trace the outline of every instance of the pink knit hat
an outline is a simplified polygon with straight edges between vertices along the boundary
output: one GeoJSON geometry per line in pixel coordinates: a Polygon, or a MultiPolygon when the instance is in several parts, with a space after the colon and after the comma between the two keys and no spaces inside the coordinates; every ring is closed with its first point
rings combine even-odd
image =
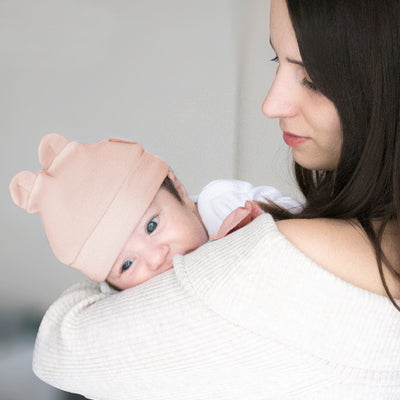
{"type": "Polygon", "coordinates": [[[44,168],[36,174],[28,171],[23,171],[14,176],[9,187],[12,199],[20,207],[31,213],[38,212],[42,218],[45,232],[54,253],[61,262],[76,268],[95,281],[103,281],[109,273],[116,259],[129,237],[131,233],[157,193],[169,170],[168,165],[158,157],[147,152],[137,143],[114,139],[91,144],[84,144],[69,141],[61,135],[53,133],[43,136],[39,146],[39,160],[44,168]]]}

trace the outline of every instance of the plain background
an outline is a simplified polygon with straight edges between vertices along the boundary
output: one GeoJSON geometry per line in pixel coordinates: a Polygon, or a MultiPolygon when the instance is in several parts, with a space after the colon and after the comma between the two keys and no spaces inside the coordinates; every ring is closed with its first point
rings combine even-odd
{"type": "MultiPolygon", "coordinates": [[[[268,120],[261,112],[261,104],[273,79],[276,66],[269,61],[274,55],[269,47],[268,20],[269,1],[259,0],[0,0],[1,159],[1,238],[0,321],[25,321],[27,315],[40,318],[48,307],[67,286],[84,278],[76,271],[59,263],[50,250],[38,214],[31,215],[14,205],[9,195],[8,184],[14,174],[24,169],[36,172],[41,169],[37,155],[37,148],[41,137],[48,132],[57,132],[72,140],[88,143],[114,137],[138,141],[148,150],[164,158],[170,164],[190,194],[197,193],[209,181],[219,178],[234,178],[247,180],[256,185],[266,184],[278,187],[281,191],[298,197],[290,172],[290,154],[283,142],[277,121],[268,120]]],[[[13,395],[1,396],[2,400],[14,400],[13,395]]]]}

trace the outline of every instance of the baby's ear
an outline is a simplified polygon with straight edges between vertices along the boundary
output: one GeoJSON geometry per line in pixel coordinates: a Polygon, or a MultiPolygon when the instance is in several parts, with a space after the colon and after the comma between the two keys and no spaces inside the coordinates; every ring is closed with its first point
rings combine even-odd
{"type": "Polygon", "coordinates": [[[178,193],[182,198],[184,200],[185,200],[189,197],[184,186],[182,184],[177,178],[172,170],[169,170],[168,177],[170,178],[174,185],[178,193]]]}
{"type": "Polygon", "coordinates": [[[43,136],[40,142],[38,150],[39,160],[44,169],[48,169],[54,160],[57,156],[65,147],[69,142],[66,138],[59,134],[55,133],[50,133],[44,136],[43,136]]]}
{"type": "Polygon", "coordinates": [[[37,176],[38,175],[28,171],[21,171],[13,177],[10,183],[9,188],[10,193],[13,200],[15,204],[24,209],[30,213],[34,213],[38,211],[37,209],[34,209],[30,203],[31,195],[37,176]]]}

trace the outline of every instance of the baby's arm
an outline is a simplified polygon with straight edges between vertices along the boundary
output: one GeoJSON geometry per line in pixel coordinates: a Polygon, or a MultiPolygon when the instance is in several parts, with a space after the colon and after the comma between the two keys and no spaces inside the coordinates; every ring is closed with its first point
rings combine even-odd
{"type": "Polygon", "coordinates": [[[253,201],[266,202],[267,199],[288,210],[295,213],[301,211],[302,207],[301,204],[289,196],[283,194],[278,190],[271,186],[260,186],[256,187],[248,182],[238,180],[228,179],[226,180],[218,180],[210,182],[200,193],[197,200],[198,210],[207,229],[210,236],[215,235],[219,230],[223,222],[230,213],[234,210],[245,205],[246,201],[253,201]]]}

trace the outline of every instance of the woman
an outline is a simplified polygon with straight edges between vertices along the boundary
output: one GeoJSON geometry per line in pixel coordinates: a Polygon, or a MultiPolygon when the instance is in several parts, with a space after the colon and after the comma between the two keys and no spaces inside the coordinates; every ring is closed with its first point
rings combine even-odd
{"type": "Polygon", "coordinates": [[[399,175],[400,155],[399,30],[400,22],[398,1],[381,0],[358,2],[271,0],[271,39],[279,64],[275,80],[263,106],[264,114],[279,119],[285,142],[292,147],[297,179],[307,201],[303,213],[294,217],[273,209],[268,210],[277,218],[288,217],[275,223],[270,215],[262,215],[248,226],[221,240],[207,244],[191,254],[175,258],[173,269],[134,289],[113,295],[101,294],[96,283],[79,284],[67,291],[50,309],[44,318],[37,340],[34,357],[34,371],[43,380],[64,390],[77,392],[94,399],[394,399],[400,398],[400,316],[396,299],[400,299],[398,227],[397,217],[400,204],[399,175]]]}

